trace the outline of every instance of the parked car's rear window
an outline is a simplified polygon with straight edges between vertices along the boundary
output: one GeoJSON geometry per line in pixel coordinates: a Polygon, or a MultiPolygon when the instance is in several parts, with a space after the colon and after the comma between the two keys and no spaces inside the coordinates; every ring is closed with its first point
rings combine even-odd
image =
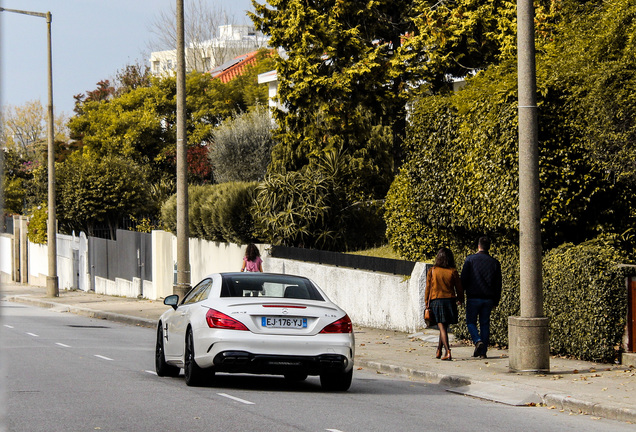
{"type": "Polygon", "coordinates": [[[294,276],[245,273],[247,274],[228,275],[224,276],[221,292],[221,297],[262,297],[303,299],[324,301],[324,299],[311,282],[305,278],[294,276]]]}

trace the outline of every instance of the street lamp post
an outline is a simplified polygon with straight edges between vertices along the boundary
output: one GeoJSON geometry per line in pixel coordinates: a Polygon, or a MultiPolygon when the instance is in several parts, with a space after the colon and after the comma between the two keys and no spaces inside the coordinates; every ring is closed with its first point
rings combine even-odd
{"type": "Polygon", "coordinates": [[[549,349],[548,318],[544,317],[543,308],[541,239],[540,226],[538,128],[538,121],[536,95],[536,74],[534,32],[534,10],[532,0],[517,0],[518,58],[519,150],[519,210],[520,250],[520,316],[509,317],[509,367],[512,371],[535,373],[549,371],[549,349]]]}
{"type": "Polygon", "coordinates": [[[177,0],[177,69],[176,74],[177,86],[176,95],[177,101],[176,105],[177,117],[176,123],[177,133],[176,151],[177,155],[177,277],[176,284],[173,288],[173,293],[183,298],[190,288],[191,279],[189,257],[189,228],[188,205],[187,158],[186,113],[185,47],[184,26],[184,0],[177,0]]]}
{"type": "Polygon", "coordinates": [[[59,288],[57,270],[56,236],[55,173],[54,129],[52,67],[52,56],[51,29],[52,15],[50,12],[44,13],[19,10],[4,8],[0,7],[0,12],[10,12],[45,18],[47,23],[48,77],[48,138],[47,142],[48,154],[48,221],[47,234],[48,256],[47,297],[59,297],[59,288]]]}

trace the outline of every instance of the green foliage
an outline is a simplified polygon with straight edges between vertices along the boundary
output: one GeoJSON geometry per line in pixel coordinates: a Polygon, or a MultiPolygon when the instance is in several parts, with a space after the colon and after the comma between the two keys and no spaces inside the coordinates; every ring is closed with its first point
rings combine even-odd
{"type": "Polygon", "coordinates": [[[4,213],[7,214],[21,214],[23,209],[23,204],[25,197],[25,191],[23,187],[24,180],[20,178],[10,178],[4,177],[3,181],[4,213]]]}
{"type": "Polygon", "coordinates": [[[47,244],[47,232],[48,210],[47,205],[43,204],[33,209],[28,225],[27,237],[32,243],[41,244],[47,244]]]}
{"type": "Polygon", "coordinates": [[[57,204],[58,219],[61,229],[68,232],[72,230],[84,231],[89,235],[93,235],[93,228],[100,224],[106,224],[110,227],[112,236],[122,220],[129,215],[138,216],[147,213],[152,202],[149,193],[150,187],[145,170],[132,161],[118,156],[107,156],[98,159],[87,152],[76,152],[63,163],[56,166],[57,204]]]}
{"type": "MultiPolygon", "coordinates": [[[[231,182],[223,184],[213,185],[190,186],[188,193],[189,219],[189,236],[213,241],[243,244],[254,241],[254,220],[250,211],[254,198],[254,191],[257,184],[253,182],[231,182]]],[[[161,211],[161,221],[168,231],[176,233],[176,195],[172,195],[164,204],[161,211]]]]}
{"type": "Polygon", "coordinates": [[[603,202],[599,207],[599,218],[612,228],[603,227],[604,231],[621,233],[634,224],[634,191],[636,187],[636,54],[636,4],[627,0],[613,0],[585,8],[573,19],[571,24],[561,30],[562,36],[549,46],[540,66],[552,73],[546,74],[546,80],[558,93],[564,114],[562,122],[572,133],[574,145],[579,146],[595,166],[595,170],[606,175],[606,186],[596,191],[597,199],[603,202]]]}
{"type": "MultiPolygon", "coordinates": [[[[3,149],[3,190],[5,201],[4,212],[10,214],[24,214],[29,209],[37,206],[46,201],[48,188],[47,183],[47,171],[38,160],[29,160],[28,157],[21,156],[15,149],[3,149]]],[[[43,155],[38,155],[37,159],[41,159],[43,155]]]]}
{"type": "MultiPolygon", "coordinates": [[[[412,260],[433,255],[441,243],[463,247],[467,238],[475,238],[483,233],[512,242],[516,241],[518,234],[518,154],[516,92],[516,73],[514,65],[506,63],[491,68],[472,78],[464,89],[451,95],[424,96],[416,102],[406,147],[408,156],[387,197],[386,212],[389,242],[399,252],[412,260]]],[[[540,111],[539,145],[540,191],[542,235],[545,248],[554,247],[564,242],[580,242],[604,232],[624,232],[633,216],[634,195],[627,192],[634,189],[614,181],[607,174],[607,167],[591,154],[581,131],[570,119],[576,117],[568,107],[576,101],[567,99],[561,81],[547,80],[548,70],[541,67],[537,73],[540,81],[538,100],[540,111]]]]}
{"type": "Polygon", "coordinates": [[[626,270],[617,266],[625,261],[625,255],[620,252],[612,238],[600,238],[578,245],[566,244],[548,252],[544,259],[544,294],[545,314],[550,320],[550,346],[553,354],[573,356],[585,360],[612,363],[618,356],[618,349],[621,345],[627,318],[627,301],[625,287],[626,270]]]}
{"type": "Polygon", "coordinates": [[[259,236],[274,244],[333,250],[347,250],[383,242],[381,234],[385,228],[381,221],[381,205],[377,200],[365,199],[351,203],[346,185],[348,180],[353,178],[346,155],[331,150],[317,160],[316,164],[301,171],[294,171],[283,174],[270,174],[258,185],[254,213],[259,229],[259,236]]]}
{"type": "Polygon", "coordinates": [[[214,132],[214,144],[210,147],[209,157],[214,169],[215,180],[219,183],[238,181],[259,181],[264,178],[270,161],[273,142],[271,133],[272,125],[268,109],[262,106],[258,106],[250,111],[236,114],[224,121],[214,132]]]}
{"type": "Polygon", "coordinates": [[[298,171],[310,164],[325,151],[341,149],[352,157],[351,169],[360,168],[360,177],[368,177],[372,171],[374,178],[359,185],[360,189],[356,194],[377,193],[372,189],[376,184],[385,189],[372,198],[380,198],[384,195],[394,164],[398,164],[406,117],[403,80],[391,72],[389,61],[394,55],[403,35],[412,28],[412,22],[406,18],[412,11],[412,1],[379,0],[369,2],[363,7],[355,0],[326,0],[308,3],[301,0],[268,0],[270,7],[253,1],[256,13],[251,15],[257,27],[270,36],[270,43],[285,50],[285,57],[277,56],[278,98],[285,109],[274,112],[278,127],[274,135],[277,142],[273,152],[270,172],[281,174],[291,171],[298,171]]]}
{"type": "MultiPolygon", "coordinates": [[[[122,72],[119,79],[123,82],[119,92],[110,92],[108,97],[79,99],[76,108],[76,116],[70,120],[69,125],[73,138],[98,157],[116,155],[129,158],[139,164],[152,166],[151,176],[155,182],[165,174],[173,174],[176,149],[176,81],[174,77],[147,77],[141,70],[129,69],[122,72]]],[[[267,89],[257,83],[256,73],[264,67],[271,67],[273,62],[265,53],[260,53],[261,64],[248,69],[245,75],[226,84],[205,74],[191,73],[186,77],[186,123],[189,151],[189,155],[211,141],[213,129],[222,121],[238,111],[243,111],[253,104],[262,103],[267,100],[267,89]]],[[[200,169],[191,172],[190,176],[195,180],[200,169]]],[[[207,158],[201,159],[207,163],[207,158]]]]}

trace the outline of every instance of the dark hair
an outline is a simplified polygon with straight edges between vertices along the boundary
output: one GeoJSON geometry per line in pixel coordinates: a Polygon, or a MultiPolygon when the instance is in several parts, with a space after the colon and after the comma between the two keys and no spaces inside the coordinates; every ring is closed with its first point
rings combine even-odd
{"type": "Polygon", "coordinates": [[[260,254],[259,250],[255,244],[251,243],[247,245],[245,255],[249,261],[254,261],[258,256],[259,258],[260,254]]]}
{"type": "Polygon", "coordinates": [[[454,257],[452,251],[449,249],[444,247],[439,250],[434,263],[435,266],[445,268],[456,268],[454,257]]]}
{"type": "Polygon", "coordinates": [[[487,252],[489,251],[491,245],[491,241],[489,237],[485,236],[483,236],[479,238],[478,243],[479,248],[487,252]]]}

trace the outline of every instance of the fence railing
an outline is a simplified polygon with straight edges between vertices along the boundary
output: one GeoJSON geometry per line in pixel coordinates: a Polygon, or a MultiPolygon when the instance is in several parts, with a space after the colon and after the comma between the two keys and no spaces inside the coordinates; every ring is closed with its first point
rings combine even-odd
{"type": "Polygon", "coordinates": [[[410,276],[416,263],[411,261],[357,255],[342,253],[300,248],[280,246],[272,246],[270,253],[271,257],[297,260],[357,269],[400,275],[410,276]]]}

